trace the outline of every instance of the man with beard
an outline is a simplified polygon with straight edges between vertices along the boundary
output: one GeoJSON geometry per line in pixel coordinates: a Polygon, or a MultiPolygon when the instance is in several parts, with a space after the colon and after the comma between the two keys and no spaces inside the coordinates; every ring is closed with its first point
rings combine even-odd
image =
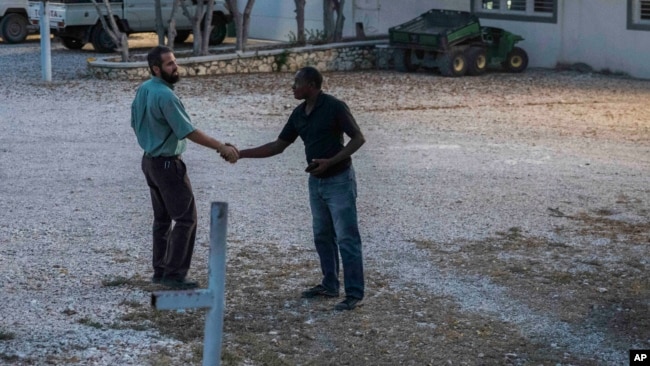
{"type": "Polygon", "coordinates": [[[158,46],[149,51],[147,58],[152,77],[139,87],[132,105],[131,116],[131,125],[134,130],[139,144],[144,151],[141,166],[150,190],[154,216],[153,225],[153,273],[152,282],[175,288],[185,289],[197,287],[197,283],[186,278],[190,265],[195,241],[197,225],[197,214],[193,192],[187,173],[186,166],[181,157],[186,148],[186,138],[196,143],[215,150],[233,164],[238,158],[237,150],[209,136],[194,127],[182,103],[173,91],[174,85],[180,78],[174,54],[168,47],[158,46]]]}

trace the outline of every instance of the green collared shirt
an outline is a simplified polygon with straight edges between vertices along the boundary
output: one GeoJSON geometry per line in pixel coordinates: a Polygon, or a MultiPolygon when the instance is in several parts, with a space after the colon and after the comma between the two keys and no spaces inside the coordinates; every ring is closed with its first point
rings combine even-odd
{"type": "Polygon", "coordinates": [[[143,83],[138,89],[131,108],[131,125],[136,135],[138,143],[148,156],[172,156],[179,155],[185,151],[186,147],[185,137],[195,130],[187,113],[182,103],[173,90],[173,85],[155,76],[143,83]]]}

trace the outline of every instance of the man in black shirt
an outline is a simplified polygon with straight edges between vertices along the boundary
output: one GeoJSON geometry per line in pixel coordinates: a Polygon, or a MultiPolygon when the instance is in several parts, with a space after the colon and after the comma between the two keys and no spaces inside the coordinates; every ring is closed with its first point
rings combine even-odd
{"type": "Polygon", "coordinates": [[[306,158],[308,163],[310,204],[313,218],[313,232],[315,246],[319,256],[323,278],[320,284],[301,293],[303,298],[325,297],[338,297],[340,284],[338,277],[339,269],[339,251],[344,273],[345,300],[335,306],[335,310],[353,310],[364,297],[364,279],[361,241],[358,226],[356,203],[357,192],[355,174],[352,164],[351,157],[366,141],[346,103],[321,91],[322,77],[319,71],[312,67],[304,67],[297,72],[292,88],[295,99],[304,100],[292,113],[279,136],[275,141],[253,148],[239,151],[239,158],[264,158],[280,154],[300,136],[304,143],[306,158]],[[344,133],[351,139],[344,145],[344,133]]]}

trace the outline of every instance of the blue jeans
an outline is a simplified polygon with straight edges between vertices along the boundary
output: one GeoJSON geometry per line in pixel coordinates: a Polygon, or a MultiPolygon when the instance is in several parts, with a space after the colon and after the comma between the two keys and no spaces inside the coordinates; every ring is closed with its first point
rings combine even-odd
{"type": "Polygon", "coordinates": [[[354,169],[350,167],[349,169],[337,175],[325,178],[309,177],[309,187],[310,203],[313,219],[313,231],[315,247],[319,256],[323,277],[322,284],[326,289],[338,292],[340,287],[338,276],[339,272],[339,253],[343,265],[345,292],[346,296],[362,299],[364,295],[364,280],[362,254],[362,245],[358,227],[356,203],[357,189],[354,169]]]}

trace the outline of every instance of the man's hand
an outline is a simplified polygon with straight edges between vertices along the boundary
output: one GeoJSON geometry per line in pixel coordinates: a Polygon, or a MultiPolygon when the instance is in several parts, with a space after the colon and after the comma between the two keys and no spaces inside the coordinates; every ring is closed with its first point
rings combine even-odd
{"type": "Polygon", "coordinates": [[[236,163],[239,158],[239,152],[237,148],[233,145],[229,143],[226,143],[221,149],[220,153],[219,151],[221,157],[225,160],[233,164],[236,163]]]}
{"type": "Polygon", "coordinates": [[[313,160],[310,164],[311,167],[312,164],[316,166],[312,168],[308,171],[310,174],[317,175],[324,173],[331,165],[331,163],[330,159],[312,159],[313,160]]]}

